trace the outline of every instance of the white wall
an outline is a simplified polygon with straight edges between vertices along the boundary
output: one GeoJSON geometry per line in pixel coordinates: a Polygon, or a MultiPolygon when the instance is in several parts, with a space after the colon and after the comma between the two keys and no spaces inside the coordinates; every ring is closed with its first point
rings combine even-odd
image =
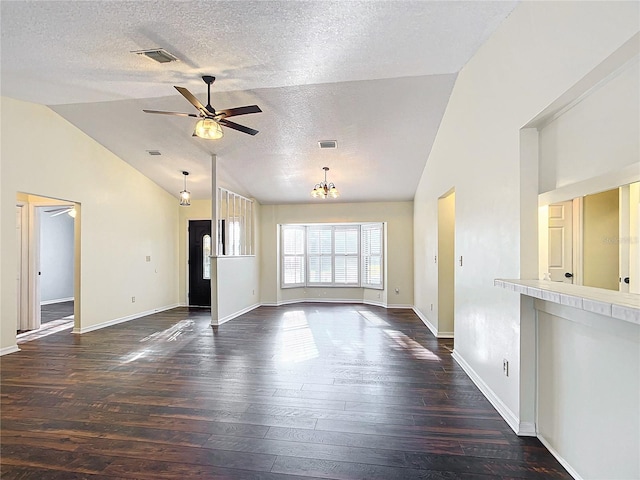
{"type": "Polygon", "coordinates": [[[1,196],[0,208],[2,247],[0,254],[2,265],[0,284],[1,293],[0,350],[15,346],[16,300],[15,264],[16,260],[15,211],[16,193],[20,191],[79,203],[81,261],[76,263],[81,304],[80,319],[82,330],[117,320],[176,305],[178,301],[178,244],[177,237],[178,211],[177,200],[154,183],[46,107],[2,97],[1,196]],[[37,132],[38,140],[34,140],[31,132],[37,132]],[[136,303],[131,302],[131,296],[136,296],[136,303]]]}
{"type": "Polygon", "coordinates": [[[538,430],[544,442],[557,451],[572,468],[585,479],[640,479],[640,329],[638,325],[548,302],[536,301],[539,322],[538,415],[538,430]]]}
{"type": "Polygon", "coordinates": [[[640,66],[636,59],[615,76],[609,79],[581,101],[540,130],[539,134],[540,148],[540,192],[546,192],[601,175],[612,170],[618,170],[637,162],[640,157],[640,118],[639,112],[640,98],[640,66]]]}
{"type": "Polygon", "coordinates": [[[347,301],[366,301],[370,303],[392,306],[413,306],[413,287],[412,230],[413,208],[412,202],[367,203],[344,204],[324,201],[320,204],[288,205],[261,205],[260,275],[261,303],[270,305],[307,299],[347,301]],[[278,225],[293,223],[343,223],[345,222],[387,222],[387,232],[385,274],[385,290],[378,290],[355,288],[312,288],[280,289],[278,250],[278,225]],[[395,293],[396,287],[400,293],[395,293]]]}
{"type": "Polygon", "coordinates": [[[40,279],[41,297],[41,302],[72,298],[74,294],[74,219],[66,214],[51,216],[52,214],[45,212],[55,207],[39,207],[40,215],[40,267],[41,275],[40,279]]]}
{"type": "Polygon", "coordinates": [[[425,317],[430,303],[437,301],[437,269],[432,260],[437,248],[437,198],[455,186],[456,194],[456,255],[464,256],[464,266],[456,267],[455,334],[455,353],[485,386],[495,402],[503,407],[502,413],[517,423],[527,416],[521,409],[526,402],[520,395],[521,386],[531,380],[521,377],[520,296],[493,287],[494,278],[517,278],[537,268],[537,252],[535,248],[520,250],[527,243],[520,233],[537,224],[537,166],[520,163],[520,129],[638,31],[639,5],[634,2],[522,2],[467,64],[459,75],[414,199],[415,270],[415,305],[425,317]],[[510,376],[502,375],[502,359],[510,361],[510,376]]]}

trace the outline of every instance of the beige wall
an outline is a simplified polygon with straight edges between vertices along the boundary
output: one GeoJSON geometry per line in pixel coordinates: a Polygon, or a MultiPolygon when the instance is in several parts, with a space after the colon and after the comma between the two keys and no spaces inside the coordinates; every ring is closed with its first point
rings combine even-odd
{"type": "MultiPolygon", "coordinates": [[[[464,265],[455,267],[455,355],[513,428],[519,431],[535,432],[532,417],[533,400],[521,395],[521,387],[532,380],[522,374],[530,365],[520,363],[523,350],[521,340],[530,338],[531,317],[523,324],[520,296],[494,287],[495,278],[517,278],[537,275],[537,223],[538,165],[521,161],[520,129],[579,81],[638,32],[639,4],[635,2],[521,2],[478,51],[459,74],[414,199],[414,236],[415,306],[425,317],[438,296],[437,267],[432,261],[437,249],[437,200],[453,187],[456,192],[456,256],[463,255],[464,265]],[[503,359],[509,360],[510,374],[505,376],[502,370],[503,359]]],[[[597,442],[602,451],[600,458],[605,459],[607,450],[616,448],[603,438],[597,442]]],[[[603,415],[617,414],[613,403],[603,415]]],[[[565,445],[551,445],[562,454],[565,445]]],[[[579,472],[585,478],[591,477],[591,471],[579,472]]],[[[588,353],[596,356],[599,349],[595,348],[588,353]]],[[[576,435],[571,441],[582,441],[576,435]]]]}
{"type": "Polygon", "coordinates": [[[177,235],[178,213],[177,200],[154,183],[46,107],[2,97],[0,204],[2,272],[0,282],[1,298],[0,349],[15,346],[16,322],[16,264],[15,205],[17,191],[80,203],[80,240],[81,256],[78,266],[80,275],[81,329],[85,330],[114,321],[178,304],[178,239],[177,235]],[[131,302],[131,296],[136,296],[136,303],[131,302]],[[35,141],[32,132],[38,133],[35,141]]]}
{"type": "Polygon", "coordinates": [[[585,196],[583,200],[583,285],[613,290],[619,290],[619,194],[617,189],[585,196]]]}
{"type": "Polygon", "coordinates": [[[413,306],[413,277],[412,238],[413,206],[411,202],[367,203],[345,204],[324,202],[320,204],[288,205],[262,205],[260,218],[261,234],[260,251],[260,270],[261,304],[273,304],[310,299],[345,301],[363,301],[390,306],[413,306]],[[345,222],[386,222],[387,226],[385,290],[384,291],[358,288],[326,288],[280,289],[278,250],[278,225],[293,223],[343,223],[345,222]],[[395,293],[396,287],[400,293],[395,293]]]}
{"type": "Polygon", "coordinates": [[[430,310],[428,318],[437,331],[439,336],[450,336],[454,334],[455,270],[455,191],[438,200],[438,252],[437,256],[438,262],[438,284],[444,288],[438,288],[438,300],[436,312],[430,310]]]}

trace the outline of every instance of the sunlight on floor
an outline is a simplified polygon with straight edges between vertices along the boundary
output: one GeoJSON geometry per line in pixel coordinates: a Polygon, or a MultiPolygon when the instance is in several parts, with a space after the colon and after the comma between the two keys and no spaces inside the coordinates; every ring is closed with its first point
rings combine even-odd
{"type": "Polygon", "coordinates": [[[319,353],[306,317],[304,311],[290,311],[284,313],[283,318],[284,322],[281,331],[280,336],[281,348],[282,354],[277,355],[276,360],[283,363],[297,363],[319,357],[319,353]]]}
{"type": "Polygon", "coordinates": [[[192,331],[195,323],[193,320],[187,319],[179,322],[164,331],[156,332],[140,340],[141,343],[152,340],[175,341],[179,336],[183,334],[187,331],[192,331]]]}
{"type": "Polygon", "coordinates": [[[150,357],[158,354],[169,355],[177,349],[181,349],[185,342],[177,342],[179,340],[190,338],[184,335],[194,331],[195,320],[187,319],[178,322],[172,326],[162,331],[155,332],[141,339],[139,342],[144,343],[150,342],[147,347],[139,349],[120,358],[121,363],[129,363],[146,357],[150,357]],[[175,347],[171,349],[167,349],[166,342],[176,342],[175,347]],[[161,342],[165,344],[154,348],[154,342],[157,343],[161,342]]]}
{"type": "Polygon", "coordinates": [[[66,330],[71,329],[74,325],[73,315],[59,320],[55,320],[42,324],[41,328],[37,330],[32,330],[16,335],[17,344],[24,343],[66,330]]]}
{"type": "Polygon", "coordinates": [[[426,360],[441,361],[440,357],[435,354],[417,342],[398,330],[391,330],[385,329],[384,332],[396,343],[391,347],[397,350],[407,350],[415,359],[426,360]]]}
{"type": "Polygon", "coordinates": [[[389,326],[389,325],[386,321],[382,320],[379,316],[371,312],[367,311],[358,311],[358,315],[359,314],[365,318],[367,322],[373,326],[389,326]]]}

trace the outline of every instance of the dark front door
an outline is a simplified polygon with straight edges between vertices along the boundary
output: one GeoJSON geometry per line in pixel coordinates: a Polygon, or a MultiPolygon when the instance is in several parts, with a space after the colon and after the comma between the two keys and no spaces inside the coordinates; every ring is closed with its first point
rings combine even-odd
{"type": "Polygon", "coordinates": [[[211,261],[210,256],[212,253],[211,220],[191,220],[189,226],[189,305],[194,306],[211,306],[211,261]]]}

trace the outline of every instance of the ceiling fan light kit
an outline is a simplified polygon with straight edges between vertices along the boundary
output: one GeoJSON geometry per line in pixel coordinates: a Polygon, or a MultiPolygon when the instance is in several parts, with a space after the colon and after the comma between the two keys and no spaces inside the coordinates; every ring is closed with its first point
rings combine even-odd
{"type": "Polygon", "coordinates": [[[191,202],[190,203],[191,196],[190,192],[187,189],[186,183],[186,179],[189,174],[190,173],[186,171],[182,171],[182,173],[184,177],[184,188],[180,193],[180,206],[190,206],[191,202]]]}
{"type": "Polygon", "coordinates": [[[205,139],[213,140],[217,139],[222,138],[224,134],[222,128],[220,124],[214,120],[209,118],[205,118],[200,120],[196,124],[194,134],[199,137],[205,139]]]}
{"type": "Polygon", "coordinates": [[[320,198],[325,199],[329,197],[332,198],[336,198],[340,195],[334,183],[327,183],[327,171],[329,171],[329,167],[323,167],[324,173],[324,181],[321,182],[315,185],[310,195],[314,198],[320,198]]]}
{"type": "Polygon", "coordinates": [[[177,91],[198,110],[199,114],[149,110],[143,109],[145,113],[159,114],[191,117],[200,119],[196,124],[193,135],[205,139],[218,139],[223,137],[223,133],[222,126],[229,128],[251,135],[256,135],[258,131],[242,125],[227,120],[227,118],[235,116],[263,112],[257,105],[245,106],[217,111],[211,106],[210,99],[210,89],[216,78],[212,76],[206,75],[201,78],[207,85],[207,106],[202,105],[198,99],[186,88],[174,86],[177,91]]]}

